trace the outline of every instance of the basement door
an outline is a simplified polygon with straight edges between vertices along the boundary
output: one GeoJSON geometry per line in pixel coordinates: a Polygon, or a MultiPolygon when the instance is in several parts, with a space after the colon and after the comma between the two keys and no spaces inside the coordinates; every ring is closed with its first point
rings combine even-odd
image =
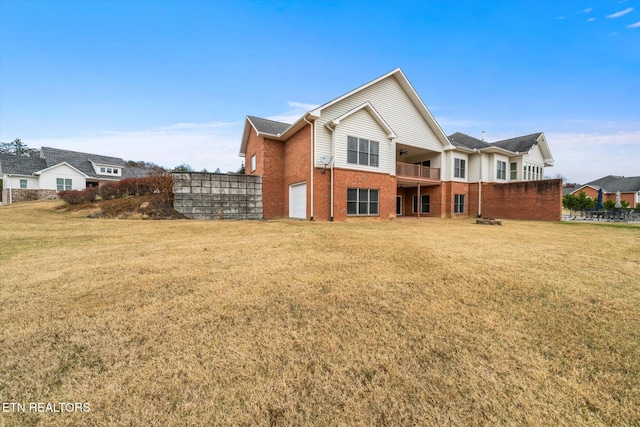
{"type": "Polygon", "coordinates": [[[306,209],[307,205],[306,200],[306,182],[302,183],[289,185],[289,217],[299,219],[306,219],[307,217],[306,209]]]}

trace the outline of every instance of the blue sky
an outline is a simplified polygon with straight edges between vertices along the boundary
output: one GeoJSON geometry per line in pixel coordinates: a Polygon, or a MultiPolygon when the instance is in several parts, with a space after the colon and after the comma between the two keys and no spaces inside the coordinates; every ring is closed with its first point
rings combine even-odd
{"type": "Polygon", "coordinates": [[[489,141],[544,131],[557,165],[546,172],[583,183],[610,174],[640,176],[640,0],[502,1],[313,1],[11,0],[0,0],[0,142],[21,138],[29,147],[49,146],[148,161],[171,167],[187,162],[197,170],[237,170],[242,161],[237,155],[246,114],[287,121],[400,66],[446,133],[463,132],[479,138],[483,129],[489,141]]]}

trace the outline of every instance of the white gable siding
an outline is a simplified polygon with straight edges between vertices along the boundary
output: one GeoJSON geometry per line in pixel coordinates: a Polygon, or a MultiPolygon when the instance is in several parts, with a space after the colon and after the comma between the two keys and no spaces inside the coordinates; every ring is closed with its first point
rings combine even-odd
{"type": "Polygon", "coordinates": [[[538,145],[536,144],[530,149],[529,153],[524,156],[524,161],[535,163],[540,165],[544,165],[544,158],[540,149],[538,145]]]}
{"type": "Polygon", "coordinates": [[[85,177],[69,166],[62,164],[45,171],[40,175],[40,189],[57,190],[57,178],[72,179],[72,190],[82,190],[86,188],[86,181],[85,177]]]}
{"type": "Polygon", "coordinates": [[[353,94],[322,111],[322,117],[316,120],[316,166],[323,166],[319,160],[321,156],[331,155],[331,133],[323,126],[328,122],[365,103],[369,102],[397,135],[395,142],[431,150],[442,153],[443,146],[398,82],[395,77],[391,76],[375,84],[353,94]]]}
{"type": "Polygon", "coordinates": [[[366,109],[362,109],[344,119],[336,128],[336,140],[335,165],[336,167],[357,169],[378,172],[391,173],[395,173],[395,168],[391,168],[389,160],[393,153],[392,148],[392,144],[388,139],[386,133],[369,113],[366,109]],[[347,136],[363,138],[379,142],[379,167],[374,167],[347,163],[347,136]]]}

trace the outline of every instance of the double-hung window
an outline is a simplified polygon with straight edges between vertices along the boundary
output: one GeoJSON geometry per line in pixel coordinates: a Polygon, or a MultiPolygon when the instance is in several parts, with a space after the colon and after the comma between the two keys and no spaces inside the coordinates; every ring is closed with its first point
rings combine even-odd
{"type": "Polygon", "coordinates": [[[72,179],[58,178],[56,179],[57,187],[57,191],[68,191],[72,190],[72,179]]]}
{"type": "Polygon", "coordinates": [[[28,183],[27,179],[20,179],[20,189],[27,189],[28,187],[28,183]]]}
{"type": "Polygon", "coordinates": [[[454,158],[454,177],[457,178],[465,178],[466,174],[466,159],[454,158]]]}
{"type": "Polygon", "coordinates": [[[502,161],[497,161],[497,173],[496,178],[500,180],[506,180],[506,162],[502,161]]]}
{"type": "Polygon", "coordinates": [[[357,137],[348,136],[347,153],[347,163],[378,167],[379,163],[379,142],[357,137]]]}
{"type": "Polygon", "coordinates": [[[454,213],[457,214],[463,214],[465,211],[465,195],[459,194],[455,194],[454,197],[454,213]]]}
{"type": "Polygon", "coordinates": [[[362,216],[371,215],[379,215],[379,190],[375,189],[353,188],[347,188],[347,215],[358,215],[362,216]]]}
{"type": "Polygon", "coordinates": [[[515,162],[511,162],[510,165],[510,180],[516,180],[517,178],[517,163],[515,162]]]}
{"type": "MultiPolygon", "coordinates": [[[[421,213],[429,213],[430,207],[430,196],[428,195],[421,195],[420,212],[421,213]]],[[[417,213],[418,205],[418,196],[413,196],[413,213],[417,213]]]]}

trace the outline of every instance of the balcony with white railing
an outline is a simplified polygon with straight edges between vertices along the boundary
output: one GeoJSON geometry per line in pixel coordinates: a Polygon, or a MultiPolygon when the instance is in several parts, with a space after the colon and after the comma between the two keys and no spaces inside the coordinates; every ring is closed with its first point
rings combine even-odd
{"type": "Polygon", "coordinates": [[[398,178],[407,178],[418,181],[427,181],[432,183],[441,181],[440,174],[440,168],[428,167],[415,164],[396,162],[396,174],[398,178]]]}

